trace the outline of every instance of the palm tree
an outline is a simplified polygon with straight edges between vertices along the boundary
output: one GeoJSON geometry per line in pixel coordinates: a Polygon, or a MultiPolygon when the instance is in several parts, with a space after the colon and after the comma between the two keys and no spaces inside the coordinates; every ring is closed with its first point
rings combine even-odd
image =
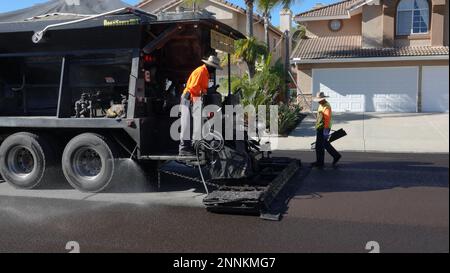
{"type": "Polygon", "coordinates": [[[304,26],[300,25],[297,25],[291,29],[292,43],[292,48],[296,48],[296,47],[298,43],[301,39],[305,39],[307,38],[306,34],[306,30],[304,26]]]}
{"type": "Polygon", "coordinates": [[[254,36],[253,27],[253,16],[254,0],[245,0],[246,8],[246,13],[247,21],[246,25],[247,35],[248,38],[252,38],[254,36]]]}
{"type": "Polygon", "coordinates": [[[254,77],[256,70],[256,61],[262,56],[266,57],[268,55],[268,51],[266,46],[258,41],[255,37],[252,37],[247,39],[243,39],[236,41],[235,48],[234,58],[242,60],[247,64],[248,68],[248,74],[250,80],[254,77]]]}
{"type": "Polygon", "coordinates": [[[273,9],[276,5],[280,3],[280,0],[257,0],[258,9],[259,9],[262,14],[262,16],[264,20],[264,28],[265,42],[267,47],[270,53],[270,46],[269,31],[271,15],[270,15],[273,9]]]}
{"type": "MultiPolygon", "coordinates": [[[[289,101],[288,94],[287,89],[288,91],[289,75],[290,67],[289,63],[290,55],[289,48],[286,48],[285,72],[285,84],[286,82],[285,89],[285,102],[288,103],[289,101]]],[[[281,3],[283,9],[286,10],[290,10],[290,7],[299,1],[295,0],[280,0],[277,2],[281,3]]],[[[285,33],[285,39],[291,40],[290,39],[290,30],[286,30],[285,33]]],[[[297,35],[303,36],[304,32],[300,31],[297,35]]],[[[289,41],[287,42],[291,43],[293,42],[289,41]]]]}
{"type": "Polygon", "coordinates": [[[282,5],[284,10],[285,9],[291,9],[289,8],[297,2],[299,1],[297,0],[279,0],[278,3],[279,1],[282,5]]]}

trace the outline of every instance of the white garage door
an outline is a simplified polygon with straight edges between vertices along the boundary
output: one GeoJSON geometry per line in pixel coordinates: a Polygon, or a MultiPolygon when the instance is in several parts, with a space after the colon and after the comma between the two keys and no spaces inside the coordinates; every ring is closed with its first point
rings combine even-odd
{"type": "Polygon", "coordinates": [[[422,111],[427,112],[449,112],[449,70],[448,66],[430,66],[428,67],[423,67],[422,78],[422,111]]]}
{"type": "Polygon", "coordinates": [[[335,112],[416,112],[417,100],[418,67],[381,67],[379,68],[345,68],[323,69],[313,69],[313,92],[314,96],[318,92],[324,92],[330,97],[328,100],[335,112]]]}

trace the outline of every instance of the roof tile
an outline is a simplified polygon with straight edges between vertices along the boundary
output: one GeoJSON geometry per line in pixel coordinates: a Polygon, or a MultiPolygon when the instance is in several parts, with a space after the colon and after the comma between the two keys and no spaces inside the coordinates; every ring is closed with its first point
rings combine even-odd
{"type": "Polygon", "coordinates": [[[348,8],[359,2],[363,1],[361,0],[345,0],[336,3],[321,7],[310,10],[296,15],[297,18],[302,17],[321,17],[334,16],[347,15],[348,13],[348,8]]]}
{"type": "Polygon", "coordinates": [[[304,60],[333,59],[359,58],[382,57],[420,56],[449,55],[449,46],[439,46],[435,47],[429,46],[415,46],[387,48],[362,48],[362,37],[358,35],[353,35],[351,36],[334,36],[314,38],[304,39],[300,41],[297,47],[292,54],[292,58],[304,60]]]}

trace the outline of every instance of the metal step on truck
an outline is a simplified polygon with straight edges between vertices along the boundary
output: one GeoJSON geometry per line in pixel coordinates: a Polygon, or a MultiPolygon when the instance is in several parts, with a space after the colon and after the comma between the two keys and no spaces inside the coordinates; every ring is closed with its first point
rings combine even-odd
{"type": "MultiPolygon", "coordinates": [[[[20,22],[0,23],[0,175],[10,184],[19,189],[36,189],[55,179],[65,180],[77,190],[95,193],[107,190],[112,185],[117,174],[117,160],[127,158],[145,166],[156,166],[160,184],[162,175],[170,175],[202,183],[208,193],[203,202],[210,211],[264,212],[269,210],[276,197],[300,169],[300,161],[284,158],[271,158],[269,152],[261,151],[259,141],[247,137],[243,140],[228,141],[220,135],[212,140],[203,139],[196,144],[196,157],[178,157],[178,142],[170,137],[170,128],[178,118],[170,115],[171,108],[179,104],[183,86],[191,71],[201,64],[201,59],[217,52],[232,53],[234,40],[245,38],[241,33],[218,21],[210,13],[202,12],[164,13],[157,16],[132,8],[125,8],[91,17],[62,14],[43,16],[20,22]],[[190,168],[198,169],[198,176],[190,176],[176,170],[167,169],[165,162],[177,161],[190,168]]],[[[224,98],[217,92],[207,93],[203,104],[213,103],[221,107],[239,104],[239,95],[230,93],[224,98]]],[[[216,75],[212,75],[210,81],[216,85],[216,75]]]]}

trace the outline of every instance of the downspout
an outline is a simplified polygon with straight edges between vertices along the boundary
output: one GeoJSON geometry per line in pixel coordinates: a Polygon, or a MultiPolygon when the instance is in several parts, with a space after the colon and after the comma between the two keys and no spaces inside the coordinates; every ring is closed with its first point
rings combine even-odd
{"type": "Polygon", "coordinates": [[[417,113],[421,113],[422,111],[422,89],[423,83],[422,85],[423,77],[423,66],[421,65],[419,65],[418,72],[418,86],[417,91],[418,89],[417,96],[417,113]]]}

